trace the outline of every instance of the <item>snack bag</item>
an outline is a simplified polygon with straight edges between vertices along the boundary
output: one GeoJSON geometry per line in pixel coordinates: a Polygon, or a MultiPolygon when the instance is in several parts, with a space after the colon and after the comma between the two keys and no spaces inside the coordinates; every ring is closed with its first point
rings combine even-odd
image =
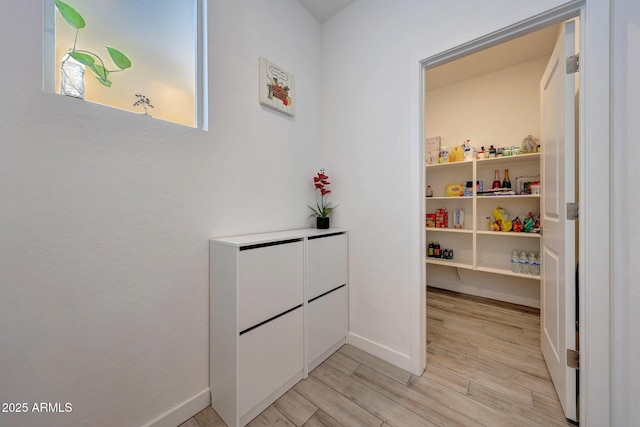
{"type": "Polygon", "coordinates": [[[508,213],[501,207],[496,207],[493,212],[495,218],[502,232],[506,232],[511,231],[513,223],[510,218],[508,213]]]}
{"type": "Polygon", "coordinates": [[[512,224],[512,228],[514,232],[520,232],[523,230],[523,226],[518,216],[513,220],[512,224]]]}
{"type": "Polygon", "coordinates": [[[531,232],[534,227],[535,221],[531,212],[530,211],[524,221],[524,226],[523,231],[529,233],[531,232]]]}

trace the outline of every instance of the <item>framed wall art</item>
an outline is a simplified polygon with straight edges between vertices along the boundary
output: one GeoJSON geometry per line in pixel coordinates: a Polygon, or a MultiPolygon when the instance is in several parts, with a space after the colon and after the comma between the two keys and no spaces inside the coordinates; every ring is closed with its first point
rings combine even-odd
{"type": "Polygon", "coordinates": [[[295,80],[294,75],[266,59],[261,57],[259,61],[259,102],[261,104],[292,116],[295,116],[295,80]]]}

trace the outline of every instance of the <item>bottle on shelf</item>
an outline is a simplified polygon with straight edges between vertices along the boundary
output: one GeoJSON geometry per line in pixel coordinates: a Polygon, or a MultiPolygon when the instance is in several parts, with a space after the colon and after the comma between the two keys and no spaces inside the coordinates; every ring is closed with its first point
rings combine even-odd
{"type": "Polygon", "coordinates": [[[449,154],[448,147],[444,146],[442,146],[440,156],[439,163],[449,163],[449,154]]]}
{"type": "Polygon", "coordinates": [[[433,197],[433,190],[431,186],[432,185],[427,185],[426,192],[426,197],[433,197]]]}
{"type": "Polygon", "coordinates": [[[500,170],[496,169],[494,175],[494,180],[492,185],[492,189],[500,189],[501,187],[501,183],[499,177],[499,171],[500,170]]]}
{"type": "Polygon", "coordinates": [[[528,272],[528,258],[527,254],[523,249],[520,253],[519,263],[520,267],[520,273],[523,274],[527,274],[528,272]]]}
{"type": "Polygon", "coordinates": [[[528,273],[532,275],[536,275],[539,274],[536,270],[536,257],[535,252],[531,251],[528,256],[528,273]]]}
{"type": "Polygon", "coordinates": [[[439,242],[436,241],[434,244],[434,255],[432,255],[436,258],[441,258],[441,250],[439,242]]]}
{"type": "Polygon", "coordinates": [[[514,273],[520,273],[520,266],[519,264],[520,260],[519,253],[517,249],[514,249],[511,254],[511,271],[514,273]]]}
{"type": "Polygon", "coordinates": [[[497,153],[497,151],[492,144],[489,149],[489,158],[495,158],[497,153]]]}
{"type": "Polygon", "coordinates": [[[429,242],[428,247],[428,251],[427,253],[428,257],[434,257],[434,244],[433,242],[429,242]]]}
{"type": "Polygon", "coordinates": [[[509,170],[507,169],[505,169],[504,176],[504,178],[502,182],[502,188],[506,188],[511,189],[511,183],[509,177],[509,170]]]}
{"type": "Polygon", "coordinates": [[[484,159],[484,146],[482,146],[479,151],[477,157],[479,159],[484,159]]]}

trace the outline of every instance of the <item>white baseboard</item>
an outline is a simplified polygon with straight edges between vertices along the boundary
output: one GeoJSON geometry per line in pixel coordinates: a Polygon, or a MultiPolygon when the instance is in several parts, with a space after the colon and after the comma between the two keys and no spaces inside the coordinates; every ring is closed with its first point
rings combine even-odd
{"type": "Polygon", "coordinates": [[[350,332],[348,343],[353,346],[370,354],[394,365],[404,370],[411,371],[411,358],[407,355],[398,352],[385,346],[350,332]]]}
{"type": "Polygon", "coordinates": [[[178,426],[210,405],[211,401],[209,387],[189,399],[166,412],[146,425],[146,427],[176,427],[178,426]]]}

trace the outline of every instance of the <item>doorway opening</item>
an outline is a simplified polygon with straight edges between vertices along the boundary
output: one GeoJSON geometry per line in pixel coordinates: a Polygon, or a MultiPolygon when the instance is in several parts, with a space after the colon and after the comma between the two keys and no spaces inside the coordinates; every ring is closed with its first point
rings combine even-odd
{"type": "MultiPolygon", "coordinates": [[[[560,22],[570,17],[565,16],[545,25],[518,31],[447,52],[422,64],[424,77],[422,123],[425,137],[438,148],[438,153],[423,152],[427,165],[422,186],[426,191],[424,212],[436,217],[426,219],[439,222],[434,229],[427,229],[423,245],[427,262],[424,272],[425,285],[542,309],[545,314],[550,306],[548,296],[541,295],[540,281],[549,283],[552,275],[559,272],[544,269],[542,274],[533,272],[536,256],[544,248],[538,235],[504,234],[497,240],[491,230],[497,226],[491,214],[499,209],[504,215],[503,203],[510,207],[511,219],[518,216],[522,225],[528,212],[548,217],[549,209],[542,210],[541,201],[550,202],[547,195],[535,197],[523,182],[531,183],[555,179],[549,168],[541,167],[539,158],[546,158],[547,165],[551,165],[546,149],[556,157],[562,156],[565,151],[541,141],[543,155],[534,146],[525,147],[525,140],[539,140],[541,136],[541,121],[548,121],[540,94],[543,90],[541,80],[547,77],[550,62],[565,27],[560,22]],[[452,167],[442,158],[466,143],[481,152],[490,152],[496,161],[485,162],[481,161],[463,162],[452,167]],[[513,185],[513,197],[509,194],[500,200],[485,194],[493,179],[503,183],[508,180],[508,166],[519,179],[513,185]],[[435,214],[436,204],[440,212],[448,211],[452,225],[445,224],[441,213],[435,214]],[[530,151],[525,156],[513,156],[514,149],[530,151]],[[463,198],[450,198],[457,185],[463,198]],[[521,263],[510,268],[514,252],[521,263]],[[435,258],[426,244],[438,248],[435,258]],[[489,231],[482,222],[486,217],[489,231]],[[442,252],[448,255],[443,261],[442,252]]],[[[566,385],[564,377],[561,385],[554,375],[554,381],[568,418],[577,421],[577,383],[575,374],[566,385]],[[565,393],[565,387],[573,387],[573,395],[565,393]]],[[[575,249],[576,253],[562,252],[557,258],[566,258],[573,272],[578,259],[577,228],[575,223],[570,225],[575,231],[565,245],[575,249]]],[[[568,198],[561,201],[577,201],[578,163],[576,154],[576,163],[572,163],[568,198]]],[[[572,285],[572,295],[560,298],[562,305],[570,298],[571,316],[575,313],[577,293],[572,285]]],[[[571,135],[579,128],[571,115],[571,135]]],[[[570,102],[572,108],[578,105],[576,91],[570,102]]],[[[498,231],[509,232],[499,219],[498,231]]],[[[577,349],[577,328],[571,349],[577,349]]],[[[540,333],[548,338],[549,332],[544,325],[540,333]]],[[[558,360],[561,364],[567,361],[563,353],[558,360]]],[[[576,133],[572,148],[578,148],[576,133]]],[[[574,327],[575,320],[566,322],[574,327]]],[[[565,306],[557,305],[562,312],[565,306]]]]}

